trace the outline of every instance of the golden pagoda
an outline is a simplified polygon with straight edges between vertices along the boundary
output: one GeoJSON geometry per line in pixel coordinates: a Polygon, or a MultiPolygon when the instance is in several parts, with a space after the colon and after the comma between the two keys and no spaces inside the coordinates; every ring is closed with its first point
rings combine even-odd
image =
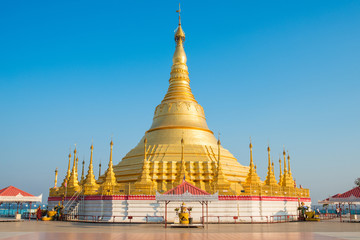
{"type": "MultiPolygon", "coordinates": [[[[171,68],[168,91],[160,104],[156,107],[151,128],[145,133],[149,150],[146,161],[149,161],[150,177],[153,183],[152,189],[161,192],[167,191],[174,187],[178,183],[178,179],[182,179],[184,171],[187,174],[186,181],[191,181],[194,185],[209,192],[213,192],[212,182],[217,175],[217,166],[218,159],[221,159],[222,172],[225,179],[231,187],[228,192],[235,195],[235,188],[239,193],[241,189],[240,183],[244,181],[247,175],[248,167],[242,166],[232,154],[228,150],[217,144],[217,140],[212,132],[207,125],[204,111],[201,105],[197,103],[191,91],[187,62],[187,58],[184,50],[185,34],[182,28],[180,15],[179,22],[174,38],[176,45],[175,52],[172,59],[173,63],[171,68]]],[[[144,143],[145,135],[136,147],[126,154],[122,161],[113,168],[118,182],[129,184],[135,183],[141,176],[144,163],[144,143]]]]}
{"type": "Polygon", "coordinates": [[[126,155],[118,164],[113,166],[112,152],[113,148],[113,140],[110,144],[110,158],[107,171],[101,175],[101,164],[99,164],[99,176],[96,180],[93,169],[93,145],[91,145],[91,156],[86,178],[84,174],[84,161],[82,168],[82,176],[79,183],[77,170],[78,160],[75,147],[73,167],[70,172],[71,153],[69,154],[68,169],[64,180],[59,188],[55,187],[50,188],[50,197],[58,197],[71,196],[77,193],[87,196],[92,195],[155,195],[156,192],[163,193],[181,184],[183,180],[209,193],[217,193],[221,195],[244,196],[254,195],[263,196],[276,196],[309,197],[309,189],[296,188],[290,167],[290,156],[288,155],[288,169],[286,165],[286,154],[284,149],[284,172],[282,172],[281,159],[279,159],[280,170],[279,181],[276,180],[274,165],[271,161],[270,146],[268,146],[268,156],[267,160],[268,170],[265,181],[261,181],[254,164],[251,140],[249,145],[250,151],[250,166],[242,166],[233,155],[221,145],[220,139],[216,139],[212,131],[208,128],[203,108],[195,99],[191,91],[186,55],[184,50],[185,34],[181,26],[180,9],[179,12],[179,21],[174,38],[176,45],[172,61],[168,90],[163,100],[155,109],[152,125],[137,145],[131,150],[126,155]]]}

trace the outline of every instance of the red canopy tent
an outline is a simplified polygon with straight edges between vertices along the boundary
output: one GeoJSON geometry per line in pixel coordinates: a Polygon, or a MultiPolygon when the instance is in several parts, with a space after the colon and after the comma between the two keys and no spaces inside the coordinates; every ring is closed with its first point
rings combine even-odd
{"type": "Polygon", "coordinates": [[[31,209],[31,203],[36,202],[42,202],[42,194],[38,196],[35,196],[17,188],[13,186],[9,186],[0,190],[0,204],[7,202],[17,203],[18,206],[20,202],[21,203],[29,203],[31,209]]]}
{"type": "Polygon", "coordinates": [[[334,195],[324,200],[318,202],[321,204],[341,203],[360,203],[360,187],[356,187],[344,193],[334,195]]]}
{"type": "Polygon", "coordinates": [[[204,224],[204,203],[206,207],[206,214],[208,217],[208,201],[218,201],[218,193],[214,194],[210,194],[203,190],[191,184],[184,180],[181,184],[170,190],[164,193],[165,194],[156,193],[156,201],[165,201],[165,227],[167,227],[167,206],[171,201],[182,202],[199,202],[202,206],[202,224],[204,224]]]}
{"type": "MultiPolygon", "coordinates": [[[[321,204],[339,204],[339,208],[341,204],[343,204],[348,203],[349,207],[350,219],[351,221],[351,204],[355,204],[353,205],[360,203],[360,187],[356,187],[352,189],[343,193],[334,195],[324,200],[318,202],[321,204]]],[[[342,217],[342,216],[340,213],[340,222],[342,217]]]]}

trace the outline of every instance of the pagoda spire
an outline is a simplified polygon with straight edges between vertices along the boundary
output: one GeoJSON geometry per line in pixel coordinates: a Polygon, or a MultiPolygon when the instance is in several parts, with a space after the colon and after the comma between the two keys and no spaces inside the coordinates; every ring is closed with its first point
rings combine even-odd
{"type": "Polygon", "coordinates": [[[99,187],[99,186],[96,181],[93,170],[93,143],[90,148],[91,151],[90,160],[88,171],[88,172],[85,179],[84,180],[83,185],[84,191],[84,195],[94,195],[96,194],[99,187]]]}
{"type": "Polygon", "coordinates": [[[71,151],[68,156],[68,168],[66,178],[68,180],[70,176],[71,172],[71,151]]]}
{"type": "MultiPolygon", "coordinates": [[[[70,152],[68,156],[68,166],[67,173],[62,183],[61,184],[61,185],[58,190],[58,192],[60,195],[64,195],[66,191],[65,190],[69,180],[71,173],[71,150],[70,148],[70,152]]],[[[53,191],[52,193],[54,193],[53,191]]],[[[53,194],[52,196],[54,196],[53,194]]]]}
{"type": "Polygon", "coordinates": [[[261,184],[261,180],[256,171],[256,166],[254,166],[253,159],[252,151],[252,147],[253,147],[251,142],[251,138],[250,137],[250,142],[249,146],[250,150],[250,160],[249,171],[247,177],[245,181],[245,185],[249,185],[247,186],[253,185],[257,185],[261,184]]]}
{"type": "Polygon", "coordinates": [[[220,168],[220,160],[221,156],[220,151],[221,153],[220,146],[221,146],[220,137],[219,137],[217,142],[218,150],[218,168],[220,168]]]}
{"type": "Polygon", "coordinates": [[[282,167],[281,162],[281,158],[279,155],[279,167],[280,171],[279,176],[279,180],[278,184],[281,185],[282,185],[283,178],[282,167]]]}
{"type": "Polygon", "coordinates": [[[217,165],[217,169],[214,181],[214,192],[218,191],[220,195],[226,195],[231,194],[229,191],[230,185],[229,181],[227,179],[224,174],[221,162],[221,148],[220,133],[218,139],[217,144],[218,154],[217,165]]]}
{"type": "Polygon", "coordinates": [[[67,181],[66,176],[64,180],[64,181],[60,187],[58,189],[57,184],[58,173],[58,169],[56,166],[55,173],[54,187],[49,189],[49,195],[50,197],[57,196],[63,196],[63,195],[65,192],[65,184],[67,181]]]}
{"type": "Polygon", "coordinates": [[[65,188],[65,183],[67,183],[70,177],[71,173],[71,151],[68,156],[68,166],[67,173],[61,185],[61,187],[65,188]]]}
{"type": "Polygon", "coordinates": [[[295,182],[293,178],[290,166],[290,157],[289,152],[287,157],[288,163],[288,175],[290,179],[291,183],[293,183],[294,185],[295,182]]]}
{"type": "Polygon", "coordinates": [[[108,166],[108,168],[105,173],[104,178],[104,180],[101,185],[101,191],[103,195],[113,195],[118,189],[118,185],[117,183],[115,174],[113,170],[112,152],[113,150],[113,142],[111,139],[110,146],[110,158],[108,166]]]}
{"type": "Polygon", "coordinates": [[[273,169],[271,162],[270,148],[269,145],[267,149],[268,153],[268,171],[267,176],[265,182],[266,185],[277,185],[277,183],[273,169]]]}
{"type": "Polygon", "coordinates": [[[286,156],[285,147],[283,151],[284,166],[284,175],[287,175],[286,158],[286,156]]]}
{"type": "Polygon", "coordinates": [[[83,184],[84,180],[84,170],[85,160],[83,160],[82,163],[82,173],[81,177],[80,184],[83,184]]]}
{"type": "Polygon", "coordinates": [[[150,168],[149,161],[147,158],[147,139],[145,136],[144,143],[144,157],[142,170],[137,182],[135,182],[135,189],[139,191],[140,193],[145,194],[152,194],[152,190],[154,185],[150,175],[150,168]]]}
{"type": "Polygon", "coordinates": [[[176,180],[176,184],[180,184],[185,180],[190,183],[191,183],[191,181],[188,173],[186,169],[186,163],[184,157],[184,146],[185,144],[183,136],[181,139],[181,155],[180,166],[180,170],[176,180]]]}
{"type": "Polygon", "coordinates": [[[77,156],[76,161],[76,171],[78,174],[78,164],[79,160],[77,156]]]}
{"type": "Polygon", "coordinates": [[[74,152],[74,156],[72,172],[71,172],[67,187],[67,190],[68,196],[72,196],[75,192],[79,192],[81,190],[79,185],[77,172],[76,169],[76,155],[77,151],[75,146],[74,152]]]}
{"type": "Polygon", "coordinates": [[[291,176],[290,160],[290,156],[288,152],[288,158],[287,156],[288,164],[288,172],[291,176]]]}
{"type": "Polygon", "coordinates": [[[100,160],[99,167],[99,174],[98,178],[100,181],[101,173],[101,162],[100,160]]]}
{"type": "MultiPolygon", "coordinates": [[[[282,185],[284,187],[294,187],[294,181],[291,174],[290,169],[289,167],[289,170],[286,166],[286,155],[285,148],[283,152],[284,162],[284,171],[282,185]]],[[[290,158],[288,158],[288,163],[290,162],[290,158]]]]}
{"type": "Polygon", "coordinates": [[[250,137],[250,142],[249,146],[250,150],[250,165],[249,163],[250,168],[250,172],[252,173],[254,168],[253,158],[252,151],[252,146],[253,148],[252,144],[251,139],[250,137]]]}
{"type": "Polygon", "coordinates": [[[188,69],[187,64],[186,66],[187,58],[184,50],[185,34],[181,25],[181,10],[179,5],[179,10],[176,11],[179,13],[179,23],[177,28],[175,34],[174,38],[176,43],[176,48],[173,57],[173,64],[171,68],[170,78],[169,81],[170,85],[169,86],[168,91],[163,100],[162,103],[166,102],[170,102],[174,100],[179,100],[196,102],[196,101],[191,91],[190,84],[188,69]]]}

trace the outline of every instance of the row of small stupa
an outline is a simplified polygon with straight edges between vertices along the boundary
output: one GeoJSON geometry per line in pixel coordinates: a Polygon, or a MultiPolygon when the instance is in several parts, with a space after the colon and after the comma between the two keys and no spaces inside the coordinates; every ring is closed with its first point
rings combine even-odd
{"type": "MultiPolygon", "coordinates": [[[[154,169],[150,169],[149,161],[147,157],[147,146],[145,137],[144,150],[144,160],[141,173],[137,181],[130,183],[119,183],[116,178],[113,168],[112,152],[113,148],[113,142],[110,143],[110,158],[107,170],[102,176],[99,169],[99,176],[96,180],[93,169],[93,144],[90,148],[91,152],[87,175],[84,176],[84,160],[82,167],[82,174],[80,180],[78,178],[78,159],[76,156],[77,151],[75,147],[74,153],[73,165],[71,170],[71,152],[68,157],[68,167],[66,175],[60,187],[57,187],[57,178],[58,172],[56,168],[55,173],[55,186],[50,189],[50,196],[71,196],[76,193],[81,193],[84,195],[110,195],[139,194],[152,195],[159,190],[154,188],[150,173],[154,169]]],[[[309,193],[307,189],[297,188],[296,183],[293,178],[290,166],[290,156],[283,151],[283,172],[282,169],[282,161],[279,157],[280,173],[279,181],[276,179],[274,171],[274,162],[271,162],[270,151],[270,147],[267,148],[268,154],[268,169],[265,181],[261,181],[257,173],[257,168],[254,164],[252,153],[252,143],[250,143],[250,161],[249,170],[245,181],[240,183],[242,187],[239,192],[231,191],[230,184],[223,172],[219,154],[218,153],[217,170],[211,182],[213,193],[218,192],[223,195],[261,195],[278,196],[276,195],[287,196],[308,197],[309,193]]],[[[191,174],[186,166],[186,161],[182,153],[178,171],[174,183],[174,187],[182,183],[183,179],[192,184],[197,185],[191,179],[191,174]]],[[[183,150],[185,145],[182,138],[181,143],[183,150]]],[[[219,149],[221,143],[218,141],[219,149]]]]}

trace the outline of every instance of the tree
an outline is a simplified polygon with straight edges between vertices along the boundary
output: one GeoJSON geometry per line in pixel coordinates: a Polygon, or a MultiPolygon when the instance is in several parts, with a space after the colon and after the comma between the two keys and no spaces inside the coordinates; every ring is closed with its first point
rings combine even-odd
{"type": "Polygon", "coordinates": [[[356,186],[360,187],[360,178],[357,178],[354,183],[355,183],[356,186]]]}

